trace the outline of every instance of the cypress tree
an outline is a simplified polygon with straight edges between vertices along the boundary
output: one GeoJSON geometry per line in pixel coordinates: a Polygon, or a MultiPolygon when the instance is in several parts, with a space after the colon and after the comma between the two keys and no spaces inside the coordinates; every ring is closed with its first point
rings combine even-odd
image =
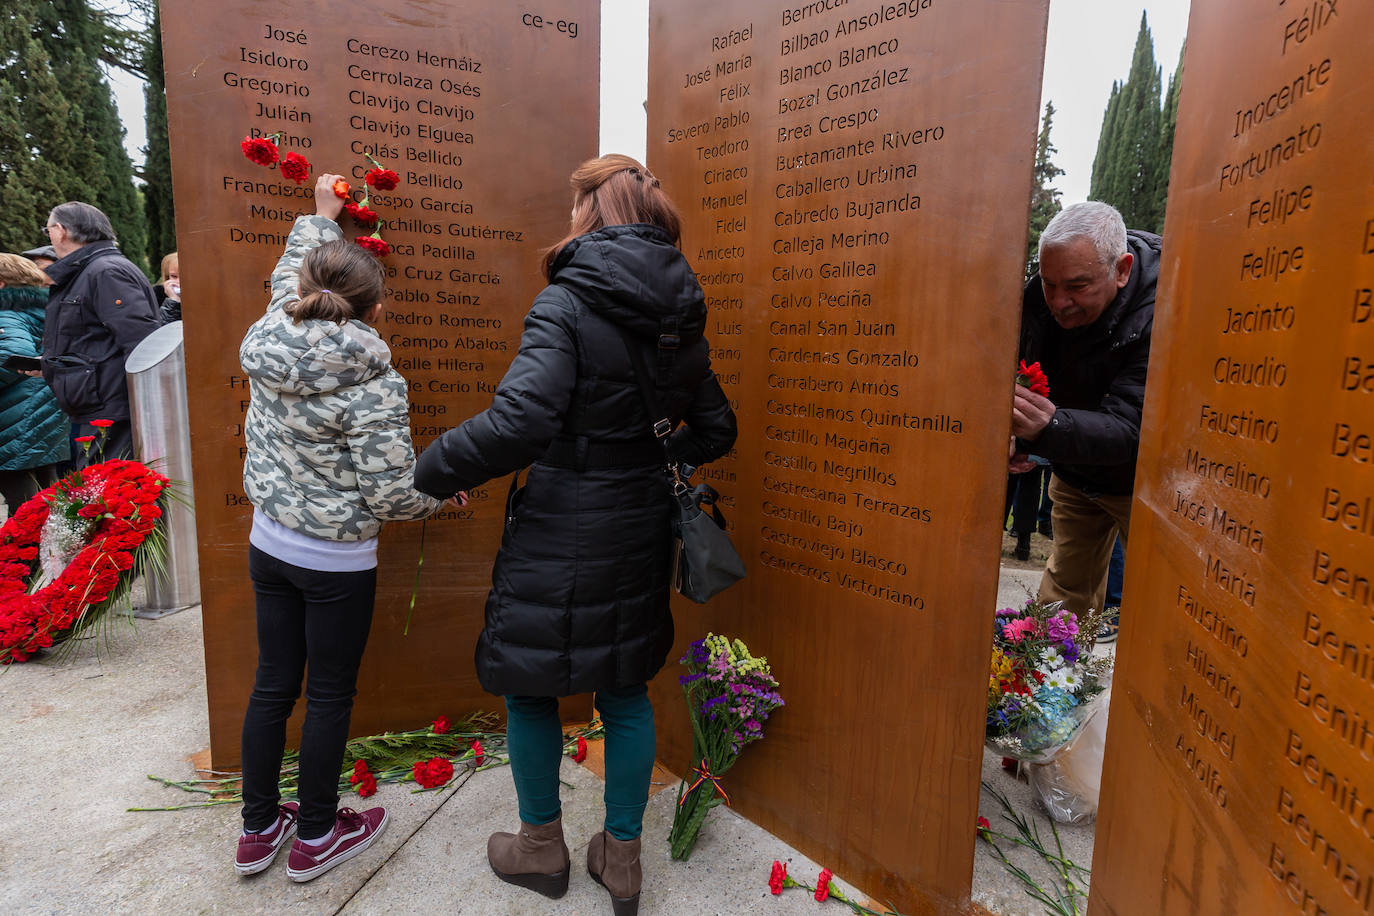
{"type": "Polygon", "coordinates": [[[1178,63],[1175,72],[1171,77],[1161,117],[1161,126],[1158,159],[1160,165],[1156,195],[1156,210],[1159,221],[1154,231],[1162,233],[1165,214],[1171,169],[1172,151],[1177,121],[1177,115],[1183,63],[1183,50],[1181,49],[1178,63]]]}
{"type": "Polygon", "coordinates": [[[81,111],[74,105],[54,72],[48,51],[41,40],[40,16],[50,6],[37,0],[9,0],[8,15],[0,19],[0,48],[5,49],[0,61],[0,197],[5,201],[6,217],[0,224],[0,250],[21,251],[44,243],[41,230],[52,207],[68,199],[93,199],[96,191],[79,165],[90,148],[82,128],[81,111]]]}
{"type": "MultiPolygon", "coordinates": [[[[1120,211],[1128,227],[1157,231],[1162,227],[1163,204],[1167,189],[1173,133],[1163,137],[1167,112],[1161,110],[1162,73],[1155,61],[1152,37],[1146,16],[1143,12],[1128,77],[1118,88],[1115,84],[1104,118],[1090,186],[1090,198],[1110,203],[1120,211]]],[[[1176,81],[1172,81],[1171,93],[1176,92],[1176,81]]]]}
{"type": "Polygon", "coordinates": [[[1061,210],[1060,191],[1052,187],[1054,180],[1065,172],[1051,161],[1051,156],[1058,151],[1049,140],[1055,108],[1052,102],[1047,102],[1045,108],[1037,146],[1030,214],[1026,274],[1028,280],[1038,269],[1038,247],[1041,234],[1052,218],[1061,210]]]}
{"type": "Polygon", "coordinates": [[[150,266],[156,269],[162,257],[177,249],[173,202],[159,9],[154,5],[150,43],[144,63],[147,80],[145,87],[145,111],[148,143],[144,174],[146,184],[143,190],[150,266]]]}
{"type": "Polygon", "coordinates": [[[82,199],[100,208],[110,219],[119,241],[120,249],[130,260],[147,270],[144,217],[133,182],[132,165],[124,148],[124,129],[119,119],[109,85],[99,67],[103,29],[86,0],[53,0],[40,6],[38,36],[47,49],[54,75],[71,104],[73,125],[82,133],[79,154],[72,157],[72,166],[94,193],[82,199]]]}
{"type": "Polygon", "coordinates": [[[1114,80],[1103,118],[1098,147],[1095,156],[1091,175],[1089,197],[1094,200],[1102,200],[1103,189],[1109,164],[1111,160],[1115,141],[1121,96],[1121,84],[1114,80]]]}
{"type": "Polygon", "coordinates": [[[1143,12],[1129,76],[1121,93],[1119,132],[1115,140],[1108,180],[1105,185],[1106,201],[1117,207],[1129,227],[1151,229],[1159,224],[1158,204],[1161,85],[1161,71],[1155,62],[1152,37],[1143,12]]]}

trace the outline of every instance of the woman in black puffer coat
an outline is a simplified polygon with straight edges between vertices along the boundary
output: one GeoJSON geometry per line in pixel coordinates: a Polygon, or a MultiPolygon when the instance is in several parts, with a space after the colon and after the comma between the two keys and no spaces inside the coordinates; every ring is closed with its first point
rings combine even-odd
{"type": "Polygon", "coordinates": [[[556,698],[593,690],[606,728],[606,823],[589,848],[589,870],[610,891],[617,913],[634,913],[640,888],[639,835],[654,756],[653,717],[644,685],[663,665],[674,638],[669,606],[670,504],[662,458],[629,353],[635,347],[657,386],[657,403],[677,428],[668,442],[677,461],[697,466],[726,454],[736,438],[735,416],[710,367],[703,292],[678,245],[680,219],[656,178],[629,156],[609,155],[587,162],[573,174],[574,201],[571,231],[544,258],[549,282],[527,314],[520,348],[488,409],[443,435],[424,452],[417,465],[416,488],[442,498],[529,465],[528,483],[514,497],[475,654],[482,687],[507,699],[510,754],[522,822],[521,833],[493,835],[488,858],[500,878],[559,897],[568,883],[568,853],[562,837],[557,775],[562,745],[556,698]]]}

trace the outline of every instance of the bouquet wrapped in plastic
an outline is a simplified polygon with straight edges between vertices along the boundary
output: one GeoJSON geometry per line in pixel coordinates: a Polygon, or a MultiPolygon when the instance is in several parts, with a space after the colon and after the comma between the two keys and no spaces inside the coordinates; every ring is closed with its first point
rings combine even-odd
{"type": "MultiPolygon", "coordinates": [[[[1060,603],[1042,604],[1030,599],[1022,609],[1008,608],[997,611],[987,704],[986,739],[988,747],[1000,755],[1036,765],[1051,765],[1074,741],[1087,721],[1099,716],[1105,724],[1105,691],[1110,684],[1112,660],[1108,658],[1089,659],[1099,616],[1090,611],[1081,623],[1076,615],[1061,608],[1060,603]]],[[[1072,820],[1082,819],[1084,811],[1095,811],[1095,805],[1077,804],[1061,795],[1056,805],[1060,812],[1072,812],[1072,820]]],[[[1085,759],[1078,768],[1092,771],[1091,761],[1085,759]]],[[[1050,775],[1041,773],[1041,782],[1048,786],[1050,775]]],[[[1057,807],[1044,799],[1054,815],[1057,807]]]]}
{"type": "Polygon", "coordinates": [[[745,747],[763,737],[763,723],[773,711],[784,704],[765,658],[752,656],[744,642],[708,633],[707,638],[693,642],[680,662],[689,669],[681,678],[693,731],[693,761],[687,777],[679,786],[675,815],[669,838],[673,859],[684,860],[690,856],[705,818],[712,808],[729,801],[720,777],[733,766],[745,747]]]}

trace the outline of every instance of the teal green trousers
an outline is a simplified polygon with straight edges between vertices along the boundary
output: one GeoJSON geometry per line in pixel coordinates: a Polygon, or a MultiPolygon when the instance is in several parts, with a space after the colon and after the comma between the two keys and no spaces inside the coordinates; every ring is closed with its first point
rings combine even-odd
{"type": "MultiPolygon", "coordinates": [[[[655,734],[653,712],[644,683],[630,687],[596,692],[594,701],[605,728],[605,829],[620,841],[639,838],[655,757],[655,734]]],[[[556,697],[506,696],[505,701],[508,714],[508,745],[521,822],[537,825],[547,824],[561,815],[559,769],[564,747],[556,697]]]]}

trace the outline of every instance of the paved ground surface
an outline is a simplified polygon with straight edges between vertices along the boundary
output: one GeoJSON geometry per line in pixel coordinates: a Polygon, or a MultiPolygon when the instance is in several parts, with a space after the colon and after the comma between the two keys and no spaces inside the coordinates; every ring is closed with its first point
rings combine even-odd
{"type": "MultiPolygon", "coordinates": [[[[237,806],[169,813],[128,813],[127,807],[181,804],[189,797],[146,779],[147,773],[185,780],[193,775],[190,758],[206,747],[207,723],[199,610],[190,610],[156,621],[144,621],[99,659],[88,652],[64,667],[38,660],[0,673],[0,733],[6,741],[0,778],[0,913],[317,913],[598,914],[610,912],[604,895],[580,867],[599,818],[601,781],[594,773],[565,760],[564,816],[575,865],[569,895],[554,903],[494,879],[485,862],[485,837],[516,824],[513,788],[506,768],[477,773],[466,784],[440,793],[412,794],[407,786],[383,786],[374,800],[390,811],[390,826],[373,849],[307,885],[289,883],[281,860],[260,876],[240,880],[230,865],[239,825],[237,806]]],[[[790,872],[814,878],[820,866],[723,807],[716,810],[690,862],[670,863],[663,842],[646,842],[643,914],[786,914],[845,912],[837,903],[821,908],[799,890],[771,898],[765,882],[772,859],[790,859],[790,872]]],[[[974,900],[1006,916],[1041,912],[980,842],[975,859],[974,900]]],[[[998,758],[986,756],[983,774],[1049,834],[1028,786],[1000,770],[998,758]]],[[[1035,571],[1003,570],[999,604],[1019,602],[1039,578],[1035,571]]],[[[671,819],[673,792],[654,796],[646,815],[646,837],[664,837],[671,819]]],[[[1091,857],[1091,825],[1060,829],[1069,857],[1087,866],[1091,857]]],[[[1016,849],[1012,857],[1043,879],[1048,873],[1035,858],[1016,849]]],[[[979,810],[997,825],[1000,807],[986,793],[979,810]]]]}

